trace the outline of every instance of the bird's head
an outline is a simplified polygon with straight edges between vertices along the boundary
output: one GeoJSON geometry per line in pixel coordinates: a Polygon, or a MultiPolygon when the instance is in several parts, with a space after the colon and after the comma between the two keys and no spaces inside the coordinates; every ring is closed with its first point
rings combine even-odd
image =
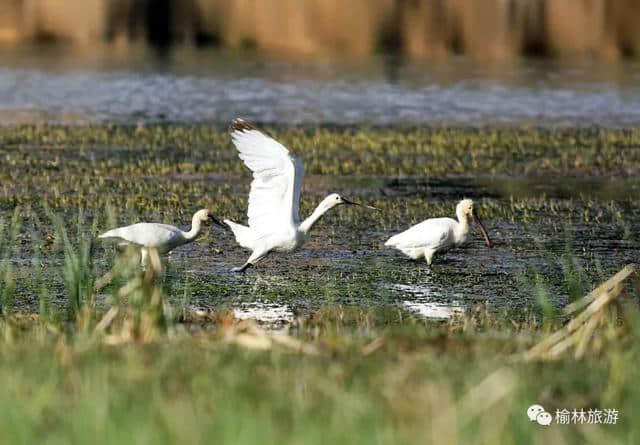
{"type": "Polygon", "coordinates": [[[463,199],[457,204],[456,209],[456,214],[460,221],[468,221],[471,219],[477,224],[482,234],[485,239],[485,243],[487,247],[492,248],[492,243],[484,226],[480,220],[475,210],[473,201],[470,199],[463,199]]]}
{"type": "Polygon", "coordinates": [[[475,213],[473,200],[469,199],[463,199],[457,204],[456,209],[456,214],[459,218],[461,217],[465,219],[472,218],[474,213],[475,213]]]}
{"type": "Polygon", "coordinates": [[[219,221],[219,220],[215,218],[209,209],[201,209],[195,213],[193,217],[193,221],[199,221],[200,223],[211,222],[220,226],[221,227],[226,229],[226,226],[219,221]]]}
{"type": "Polygon", "coordinates": [[[380,210],[374,207],[362,204],[351,201],[347,199],[336,193],[333,193],[329,195],[322,201],[321,206],[328,210],[329,209],[339,205],[345,204],[350,205],[354,205],[371,209],[376,210],[380,210]]]}

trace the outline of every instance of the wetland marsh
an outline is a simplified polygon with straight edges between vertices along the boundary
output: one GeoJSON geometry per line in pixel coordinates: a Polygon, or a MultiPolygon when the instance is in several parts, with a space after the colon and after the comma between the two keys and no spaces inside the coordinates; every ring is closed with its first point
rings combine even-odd
{"type": "Polygon", "coordinates": [[[566,323],[560,308],[585,294],[630,262],[637,262],[640,243],[640,132],[632,125],[640,120],[633,65],[620,70],[616,81],[597,71],[515,67],[499,80],[451,68],[428,74],[411,66],[366,65],[348,75],[331,65],[227,61],[210,66],[195,58],[185,65],[170,60],[124,69],[105,66],[78,69],[73,58],[37,58],[36,68],[7,57],[0,79],[0,161],[0,441],[10,443],[354,443],[533,443],[635,443],[639,432],[632,416],[640,407],[637,290],[629,289],[629,303],[607,314],[582,359],[565,352],[556,362],[522,361],[519,355],[566,323]],[[211,225],[197,241],[177,249],[164,259],[162,272],[141,272],[135,260],[94,237],[106,229],[143,220],[187,226],[194,211],[207,206],[217,218],[245,222],[250,176],[231,144],[225,123],[236,115],[252,119],[303,159],[306,171],[300,214],[307,215],[330,191],[382,209],[378,212],[345,206],[328,213],[315,228],[307,245],[292,255],[274,253],[243,275],[229,272],[248,258],[229,233],[211,225]],[[432,267],[410,260],[382,244],[391,235],[431,216],[453,216],[456,201],[471,197],[495,245],[489,250],[475,231],[465,246],[437,257],[432,267]],[[621,414],[617,425],[536,425],[524,413],[535,402],[553,413],[562,409],[616,408],[621,414]]]}
{"type": "Polygon", "coordinates": [[[640,132],[632,129],[469,128],[459,127],[266,127],[304,160],[307,173],[300,213],[307,214],[326,193],[334,191],[380,208],[381,212],[349,207],[336,209],[320,222],[306,248],[289,257],[275,253],[242,275],[228,272],[247,257],[229,234],[212,225],[199,240],[174,251],[156,285],[122,293],[137,277],[135,270],[94,292],[92,288],[119,262],[115,247],[95,241],[95,235],[106,228],[143,220],[187,224],[194,209],[208,206],[217,217],[244,221],[250,175],[238,160],[224,127],[204,125],[72,126],[27,125],[0,128],[0,153],[5,167],[0,174],[1,270],[0,377],[0,436],[11,443],[174,443],[178,441],[196,443],[352,443],[354,437],[379,443],[521,443],[627,442],[638,430],[630,416],[640,404],[637,382],[637,309],[622,325],[605,328],[579,369],[570,357],[555,363],[521,363],[512,358],[563,322],[558,309],[584,294],[628,262],[637,261],[640,203],[637,198],[640,132]],[[438,257],[431,268],[383,248],[383,241],[391,234],[427,217],[452,214],[457,199],[473,197],[496,246],[488,250],[477,233],[466,246],[438,257]],[[619,425],[554,425],[545,431],[525,418],[526,407],[535,402],[553,410],[568,407],[614,407],[622,413],[619,425]],[[280,343],[245,319],[254,320],[286,342],[280,343]]]}
{"type": "MultiPolygon", "coordinates": [[[[536,128],[471,129],[467,128],[294,127],[269,129],[298,155],[307,167],[301,214],[307,214],[326,193],[335,192],[380,207],[381,213],[358,208],[340,208],[325,217],[314,232],[308,248],[289,256],[273,253],[257,268],[241,276],[228,271],[245,260],[247,253],[235,245],[234,237],[213,225],[193,244],[178,249],[168,257],[167,295],[199,310],[237,309],[239,304],[265,302],[288,318],[328,304],[402,307],[402,301],[448,304],[469,309],[478,304],[496,312],[538,307],[541,294],[548,294],[549,304],[559,308],[635,258],[638,246],[640,203],[637,199],[640,133],[634,130],[597,129],[567,130],[536,128]],[[475,200],[496,246],[487,250],[476,232],[468,244],[439,258],[430,269],[424,262],[412,262],[382,245],[390,235],[431,216],[452,216],[456,201],[466,196],[475,200]]],[[[250,174],[238,160],[224,127],[169,125],[60,127],[52,126],[7,127],[0,131],[4,164],[0,202],[6,237],[12,217],[20,223],[15,246],[5,245],[5,261],[12,265],[16,279],[14,310],[33,313],[38,307],[37,293],[42,283],[22,279],[33,274],[32,258],[38,258],[39,273],[53,301],[65,306],[64,281],[58,271],[64,257],[49,212],[63,219],[70,238],[90,239],[109,227],[145,220],[188,226],[193,210],[208,207],[220,218],[244,221],[250,174]]],[[[107,243],[92,242],[93,274],[100,275],[108,270],[117,252],[107,243]]]]}

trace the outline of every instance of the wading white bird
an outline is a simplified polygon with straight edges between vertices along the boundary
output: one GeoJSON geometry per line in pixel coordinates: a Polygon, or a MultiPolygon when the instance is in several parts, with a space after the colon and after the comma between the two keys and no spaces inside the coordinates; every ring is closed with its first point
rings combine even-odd
{"type": "Polygon", "coordinates": [[[177,247],[194,241],[201,234],[202,223],[210,220],[215,223],[226,229],[226,227],[213,216],[208,209],[203,209],[196,212],[193,216],[191,229],[185,232],[175,226],[157,223],[147,223],[143,222],[110,230],[97,237],[102,239],[109,238],[118,239],[120,245],[133,245],[139,247],[141,252],[141,264],[145,265],[149,254],[149,249],[157,249],[159,253],[166,253],[177,247]]]}
{"type": "Polygon", "coordinates": [[[456,209],[457,221],[451,218],[432,218],[415,225],[403,232],[393,236],[386,242],[385,246],[396,248],[414,260],[424,257],[427,263],[431,265],[435,253],[464,243],[469,231],[469,220],[473,219],[478,225],[485,239],[487,247],[491,248],[492,244],[484,227],[478,217],[472,200],[464,199],[457,204],[456,209]]]}
{"type": "Polygon", "coordinates": [[[324,198],[308,218],[300,223],[299,212],[300,196],[304,173],[303,163],[288,151],[283,145],[260,131],[245,120],[234,119],[230,128],[231,137],[241,159],[253,174],[248,206],[248,227],[229,220],[223,220],[231,228],[239,245],[252,251],[247,261],[240,267],[232,268],[233,272],[241,272],[258,262],[272,251],[291,252],[301,247],[305,242],[314,224],[330,209],[340,204],[351,204],[374,209],[376,208],[352,202],[335,193],[324,198]]]}

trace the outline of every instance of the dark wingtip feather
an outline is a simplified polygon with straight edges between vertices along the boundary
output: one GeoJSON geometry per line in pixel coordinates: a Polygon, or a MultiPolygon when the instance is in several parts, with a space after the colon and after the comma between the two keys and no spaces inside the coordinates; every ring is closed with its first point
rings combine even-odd
{"type": "Polygon", "coordinates": [[[232,120],[232,122],[230,126],[230,131],[232,132],[237,131],[241,132],[246,131],[257,130],[257,128],[247,121],[241,118],[237,118],[232,120]]]}

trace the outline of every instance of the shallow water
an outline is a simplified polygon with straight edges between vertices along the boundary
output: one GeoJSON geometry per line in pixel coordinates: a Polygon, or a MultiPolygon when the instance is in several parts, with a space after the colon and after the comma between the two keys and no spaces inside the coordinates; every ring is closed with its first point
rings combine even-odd
{"type": "MultiPolygon", "coordinates": [[[[480,177],[475,180],[434,180],[424,187],[424,181],[381,178],[356,181],[377,205],[390,206],[401,200],[416,199],[425,207],[407,220],[391,215],[350,212],[346,217],[341,208],[323,220],[304,249],[291,255],[274,254],[244,274],[231,274],[230,268],[242,264],[249,254],[236,246],[230,235],[212,231],[212,237],[176,251],[170,258],[176,275],[191,282],[190,306],[199,309],[232,309],[240,318],[253,317],[270,325],[292,320],[295,314],[303,314],[327,304],[354,305],[360,307],[394,307],[420,317],[441,321],[481,305],[493,311],[517,311],[538,306],[540,294],[547,294],[552,305],[560,308],[578,295],[582,295],[627,263],[637,261],[639,221],[632,216],[640,212],[636,202],[616,220],[605,215],[611,203],[609,196],[599,193],[589,194],[590,188],[575,187],[571,193],[565,191],[562,177],[531,178],[531,184],[518,180],[520,186],[519,199],[556,200],[560,208],[556,214],[532,209],[529,217],[510,207],[513,199],[504,189],[505,178],[496,181],[480,177]],[[478,210],[494,242],[494,249],[486,249],[480,235],[473,228],[467,244],[437,257],[430,268],[424,261],[412,261],[396,251],[384,248],[383,243],[391,235],[434,214],[432,208],[450,202],[450,213],[439,216],[452,216],[456,196],[478,197],[478,210]],[[594,213],[603,212],[600,221],[586,222],[580,217],[586,208],[594,213]],[[401,188],[402,194],[380,193],[379,183],[386,184],[387,189],[401,188]],[[210,249],[219,249],[215,255],[202,257],[210,249]],[[564,190],[551,197],[549,191],[556,188],[564,190]],[[182,264],[190,266],[187,272],[181,270],[182,264]],[[532,184],[544,184],[542,190],[532,184]],[[361,184],[374,184],[369,189],[361,184]]],[[[608,179],[612,190],[623,190],[629,179],[608,179]]],[[[315,201],[321,197],[309,190],[304,198],[315,201]]],[[[323,184],[310,178],[313,184],[323,184]]]]}
{"type": "Polygon", "coordinates": [[[238,116],[261,122],[281,124],[355,124],[364,123],[380,125],[433,123],[478,125],[516,123],[525,121],[551,125],[603,125],[622,126],[640,123],[640,90],[637,86],[640,76],[637,63],[623,62],[608,67],[602,64],[558,65],[550,62],[522,61],[508,65],[482,66],[463,60],[453,60],[441,65],[425,65],[381,57],[358,61],[307,60],[294,62],[247,53],[178,51],[160,56],[149,53],[119,57],[109,54],[75,54],[71,51],[28,48],[24,50],[0,53],[0,118],[3,123],[46,122],[70,123],[99,122],[137,123],[144,122],[211,122],[223,124],[238,116]]]}
{"type": "Polygon", "coordinates": [[[257,300],[252,302],[243,302],[238,304],[233,307],[233,313],[235,318],[240,320],[249,319],[255,319],[271,325],[275,325],[284,324],[293,320],[294,315],[290,308],[286,304],[282,304],[266,301],[261,301],[257,300]]]}
{"type": "Polygon", "coordinates": [[[456,315],[464,314],[465,310],[464,305],[460,302],[461,296],[452,295],[448,298],[441,288],[429,284],[417,285],[395,284],[391,288],[406,296],[409,295],[414,298],[402,301],[402,306],[412,312],[429,319],[448,319],[456,315]]]}
{"type": "MultiPolygon", "coordinates": [[[[236,245],[231,235],[213,227],[194,243],[175,250],[168,257],[165,284],[171,303],[197,310],[230,310],[238,319],[254,318],[277,330],[296,318],[322,306],[336,304],[366,308],[391,307],[419,317],[445,319],[480,305],[492,311],[514,311],[537,306],[540,295],[547,294],[552,306],[561,307],[577,295],[581,295],[627,263],[637,261],[640,206],[637,201],[622,201],[612,209],[609,197],[585,197],[588,190],[575,187],[568,197],[561,177],[531,178],[531,184],[545,184],[543,190],[520,182],[519,199],[504,193],[505,180],[479,177],[475,180],[442,179],[430,181],[378,177],[353,180],[360,185],[350,192],[357,200],[373,202],[384,210],[380,213],[360,209],[340,208],[327,215],[319,224],[305,248],[293,254],[273,254],[243,274],[230,273],[230,269],[243,263],[249,254],[236,245]],[[487,249],[478,233],[473,229],[466,245],[436,257],[431,268],[423,261],[411,261],[396,251],[384,248],[383,243],[390,236],[430,216],[453,216],[455,200],[462,196],[477,198],[477,208],[494,243],[494,249],[487,249]],[[536,208],[538,196],[542,196],[540,203],[556,202],[557,209],[536,208]],[[592,222],[585,221],[583,215],[587,209],[595,215],[592,222]],[[553,198],[548,191],[557,187],[563,191],[553,198]],[[517,207],[525,204],[531,208],[522,210],[517,207]]],[[[31,256],[25,251],[16,253],[12,260],[21,283],[15,305],[17,311],[29,312],[37,310],[38,281],[27,280],[31,275],[31,256]]],[[[48,288],[56,296],[54,301],[61,309],[67,303],[61,273],[62,255],[53,251],[42,259],[48,288]]],[[[321,179],[310,175],[302,203],[315,204],[324,194],[326,189],[321,179]]],[[[114,251],[98,243],[96,247],[96,275],[100,276],[112,266],[114,251]]],[[[613,190],[624,190],[629,179],[606,179],[613,190]]],[[[246,198],[241,186],[227,192],[241,204],[246,198]]],[[[243,209],[233,218],[244,223],[243,209]]],[[[29,228],[50,233],[52,228],[29,228]]]]}

